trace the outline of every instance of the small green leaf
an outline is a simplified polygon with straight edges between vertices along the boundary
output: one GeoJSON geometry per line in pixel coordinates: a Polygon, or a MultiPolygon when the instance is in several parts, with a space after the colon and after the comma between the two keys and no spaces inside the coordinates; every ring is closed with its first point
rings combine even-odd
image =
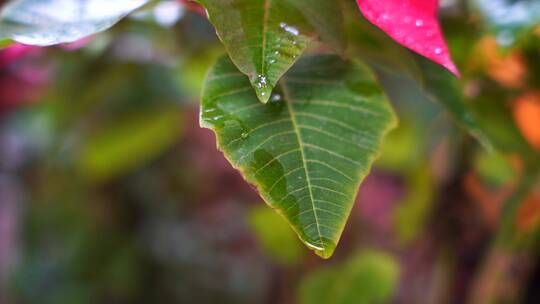
{"type": "Polygon", "coordinates": [[[282,0],[198,0],[206,8],[209,17],[232,60],[241,72],[247,75],[261,102],[266,103],[269,99],[274,87],[283,74],[297,61],[307,47],[316,29],[321,36],[339,48],[343,45],[343,41],[341,13],[338,5],[326,0],[302,0],[298,1],[282,0]]]}
{"type": "Polygon", "coordinates": [[[14,0],[7,3],[2,9],[0,16],[0,40],[9,39],[25,44],[43,46],[73,42],[85,37],[108,29],[129,13],[145,4],[149,0],[26,0],[14,0]]]}
{"type": "Polygon", "coordinates": [[[299,304],[359,304],[382,303],[389,303],[395,290],[400,271],[399,265],[395,259],[384,252],[376,251],[368,251],[359,253],[351,259],[345,263],[334,267],[327,267],[312,273],[305,278],[300,285],[299,294],[299,304]]]}
{"type": "Polygon", "coordinates": [[[154,110],[121,118],[112,124],[90,135],[84,144],[80,153],[79,168],[84,175],[93,181],[103,181],[127,173],[145,164],[173,145],[178,138],[181,130],[181,114],[176,110],[169,109],[165,110],[154,110]]]}
{"type": "Polygon", "coordinates": [[[260,245],[268,255],[277,261],[286,264],[294,264],[300,262],[303,256],[302,246],[298,239],[285,221],[277,214],[270,209],[263,206],[258,206],[249,211],[249,223],[260,245]]]}
{"type": "Polygon", "coordinates": [[[415,168],[420,160],[423,159],[422,154],[421,135],[411,120],[401,115],[400,118],[400,123],[398,127],[388,134],[381,148],[381,154],[376,164],[377,167],[391,172],[406,172],[415,168]]]}
{"type": "Polygon", "coordinates": [[[13,44],[14,43],[13,40],[7,39],[0,39],[0,49],[7,47],[13,44]]]}
{"type": "Polygon", "coordinates": [[[327,258],[331,256],[339,239],[353,204],[360,183],[367,174],[378,153],[383,138],[396,124],[394,113],[372,75],[364,66],[342,61],[336,56],[322,55],[304,58],[281,80],[268,104],[259,103],[247,79],[228,59],[221,59],[209,74],[203,96],[201,114],[201,125],[216,131],[220,148],[235,168],[239,169],[247,181],[255,185],[266,202],[284,216],[305,244],[322,257],[327,258]]]}
{"type": "Polygon", "coordinates": [[[485,181],[490,185],[500,187],[516,178],[518,175],[516,171],[512,166],[508,159],[502,154],[497,152],[488,152],[483,150],[476,153],[474,165],[476,173],[485,181]]]}

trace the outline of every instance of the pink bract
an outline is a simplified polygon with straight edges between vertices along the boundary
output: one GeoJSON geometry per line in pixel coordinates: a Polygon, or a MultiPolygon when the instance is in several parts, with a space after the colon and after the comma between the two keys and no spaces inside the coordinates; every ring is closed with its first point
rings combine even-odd
{"type": "Polygon", "coordinates": [[[38,65],[28,59],[40,55],[42,48],[17,44],[15,44],[0,50],[0,117],[7,112],[23,104],[37,100],[41,90],[47,82],[50,77],[50,72],[48,68],[38,65]]]}
{"type": "Polygon", "coordinates": [[[452,60],[439,23],[437,14],[438,8],[438,0],[357,0],[358,5],[363,15],[372,23],[381,29],[396,41],[402,45],[427,58],[441,65],[457,76],[459,76],[459,72],[452,60]]]}
{"type": "Polygon", "coordinates": [[[3,67],[25,56],[29,53],[39,49],[38,47],[19,44],[15,44],[0,50],[0,67],[3,67]]]}

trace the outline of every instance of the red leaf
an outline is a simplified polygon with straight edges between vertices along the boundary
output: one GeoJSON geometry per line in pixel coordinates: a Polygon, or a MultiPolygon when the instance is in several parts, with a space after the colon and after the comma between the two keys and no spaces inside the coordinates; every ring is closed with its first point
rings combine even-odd
{"type": "Polygon", "coordinates": [[[435,62],[443,66],[457,76],[459,76],[459,72],[452,60],[437,18],[438,0],[357,0],[358,5],[363,15],[372,23],[384,31],[395,40],[402,45],[435,62]]]}

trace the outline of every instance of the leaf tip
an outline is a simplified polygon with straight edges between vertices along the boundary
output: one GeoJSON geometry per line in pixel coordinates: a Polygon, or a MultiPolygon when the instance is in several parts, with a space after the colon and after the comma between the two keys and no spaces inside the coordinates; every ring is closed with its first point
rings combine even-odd
{"type": "Polygon", "coordinates": [[[370,0],[356,0],[360,10],[366,19],[382,30],[397,42],[403,46],[443,66],[458,78],[460,78],[460,74],[457,68],[453,62],[437,16],[438,0],[407,1],[401,0],[390,0],[386,1],[370,0]]]}
{"type": "Polygon", "coordinates": [[[330,259],[334,253],[335,247],[331,247],[333,248],[328,248],[321,250],[315,250],[315,253],[320,257],[323,259],[330,259]]]}
{"type": "Polygon", "coordinates": [[[461,78],[461,75],[457,67],[451,59],[449,59],[443,63],[442,62],[442,66],[452,73],[457,79],[461,78]]]}
{"type": "Polygon", "coordinates": [[[250,81],[260,102],[264,103],[265,104],[269,101],[274,87],[269,82],[266,76],[262,75],[259,75],[250,81]]]}
{"type": "Polygon", "coordinates": [[[324,259],[328,259],[331,258],[335,250],[336,246],[336,242],[329,240],[325,238],[319,239],[316,240],[318,241],[311,241],[305,240],[300,234],[300,237],[302,241],[308,248],[312,250],[320,257],[324,259]]]}

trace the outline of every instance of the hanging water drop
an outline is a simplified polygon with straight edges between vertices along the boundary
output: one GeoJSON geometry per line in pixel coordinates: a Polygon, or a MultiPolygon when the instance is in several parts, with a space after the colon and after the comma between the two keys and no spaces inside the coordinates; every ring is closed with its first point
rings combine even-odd
{"type": "Polygon", "coordinates": [[[280,94],[273,94],[270,99],[271,102],[279,102],[281,99],[282,98],[280,94]]]}

